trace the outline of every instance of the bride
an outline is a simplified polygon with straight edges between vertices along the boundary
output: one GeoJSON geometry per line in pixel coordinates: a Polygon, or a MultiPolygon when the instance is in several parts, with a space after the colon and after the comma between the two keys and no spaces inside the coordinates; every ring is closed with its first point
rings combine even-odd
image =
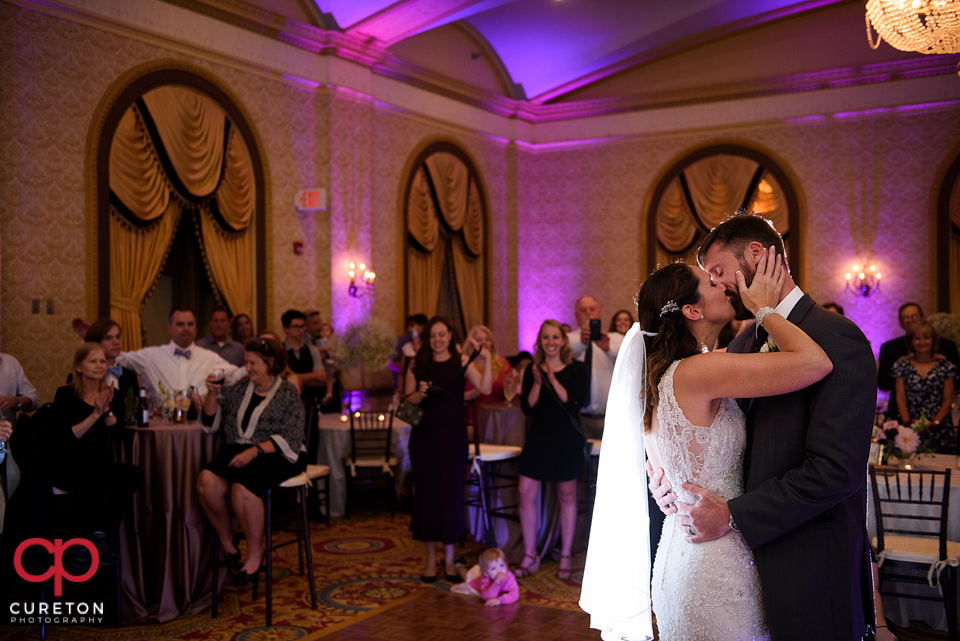
{"type": "MultiPolygon", "coordinates": [[[[741,299],[776,345],[773,353],[731,354],[710,351],[722,327],[735,316],[728,293],[699,268],[676,263],[656,271],[641,287],[637,301],[639,319],[625,339],[616,364],[607,412],[595,507],[580,604],[591,616],[591,627],[601,629],[603,639],[652,639],[651,599],[662,641],[693,639],[732,640],[768,638],[753,553],[736,529],[713,541],[692,544],[693,532],[670,515],[665,522],[653,569],[651,594],[646,480],[643,466],[645,454],[655,469],[662,466],[675,489],[685,482],[708,488],[727,500],[742,494],[742,469],[746,442],[745,417],[734,399],[779,395],[807,387],[832,371],[830,359],[811,338],[775,311],[787,270],[772,248],[764,251],[749,288],[740,272],[736,274],[741,299]]],[[[678,501],[690,503],[697,498],[678,490],[678,501]]]]}

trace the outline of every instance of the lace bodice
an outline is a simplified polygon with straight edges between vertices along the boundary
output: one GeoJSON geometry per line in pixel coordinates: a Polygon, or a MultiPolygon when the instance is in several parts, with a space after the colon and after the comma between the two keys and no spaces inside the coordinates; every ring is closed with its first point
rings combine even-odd
{"type": "MultiPolygon", "coordinates": [[[[686,526],[680,526],[676,514],[666,517],[654,567],[652,585],[653,605],[661,641],[760,641],[769,641],[753,555],[740,533],[732,530],[717,539],[701,543],[688,543],[686,526]]],[[[678,360],[669,367],[660,382],[657,414],[660,425],[658,441],[663,467],[681,502],[693,503],[697,498],[680,489],[680,483],[691,482],[729,499],[742,494],[742,470],[746,436],[744,415],[732,399],[724,398],[710,427],[693,426],[677,405],[673,382],[678,360]]]]}
{"type": "Polygon", "coordinates": [[[678,500],[692,504],[697,498],[680,489],[681,483],[689,482],[710,490],[727,500],[742,494],[742,480],[743,458],[746,438],[744,415],[734,400],[729,398],[722,399],[719,411],[709,427],[694,426],[685,416],[676,401],[673,382],[675,371],[681,360],[671,364],[659,382],[659,402],[657,414],[660,425],[658,443],[666,476],[677,491],[678,500]]]}

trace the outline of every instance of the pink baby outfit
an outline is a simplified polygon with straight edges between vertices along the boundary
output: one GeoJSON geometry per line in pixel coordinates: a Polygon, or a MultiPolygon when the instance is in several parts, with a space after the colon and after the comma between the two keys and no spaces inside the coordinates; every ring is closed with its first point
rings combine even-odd
{"type": "Polygon", "coordinates": [[[519,598],[519,586],[515,576],[511,573],[506,573],[506,578],[502,583],[498,584],[485,576],[481,576],[469,582],[470,586],[479,593],[480,597],[485,600],[499,597],[502,605],[517,602],[519,598]]]}

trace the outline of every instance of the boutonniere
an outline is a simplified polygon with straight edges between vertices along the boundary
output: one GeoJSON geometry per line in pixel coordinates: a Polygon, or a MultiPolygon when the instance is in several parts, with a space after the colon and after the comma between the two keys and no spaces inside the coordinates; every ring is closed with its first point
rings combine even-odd
{"type": "Polygon", "coordinates": [[[766,341],[761,347],[759,351],[761,353],[770,353],[776,352],[780,351],[772,337],[768,337],[766,341]]]}

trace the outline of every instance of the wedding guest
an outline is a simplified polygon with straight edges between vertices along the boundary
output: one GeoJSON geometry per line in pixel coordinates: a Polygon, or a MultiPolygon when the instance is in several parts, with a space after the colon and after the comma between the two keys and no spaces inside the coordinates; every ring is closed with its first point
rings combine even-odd
{"type": "Polygon", "coordinates": [[[405,385],[406,377],[406,369],[413,360],[420,347],[420,338],[428,319],[424,314],[414,314],[407,317],[406,322],[406,331],[397,338],[388,366],[394,376],[395,388],[395,397],[399,397],[401,391],[405,385]]]}
{"type": "Polygon", "coordinates": [[[303,396],[304,400],[310,400],[318,397],[318,388],[325,385],[326,377],[321,356],[313,344],[305,340],[306,326],[306,315],[299,311],[291,309],[284,312],[281,318],[284,335],[283,346],[287,354],[287,361],[290,367],[297,375],[304,389],[303,396]]]}
{"type": "Polygon", "coordinates": [[[615,362],[623,336],[617,333],[609,333],[601,330],[599,340],[591,340],[590,319],[601,319],[601,310],[598,302],[592,296],[582,296],[575,304],[576,321],[579,332],[567,332],[573,358],[588,365],[588,392],[580,401],[581,421],[585,433],[592,438],[601,438],[607,401],[615,362]]]}
{"type": "MultiPolygon", "coordinates": [[[[129,393],[138,398],[140,386],[138,377],[135,371],[121,366],[117,363],[117,358],[121,353],[121,329],[116,322],[108,318],[102,318],[90,325],[85,334],[85,341],[99,343],[104,352],[107,365],[107,373],[105,379],[109,387],[113,387],[115,391],[111,407],[121,424],[125,424],[125,402],[129,393]]],[[[67,381],[68,385],[72,383],[73,377],[72,372],[67,381]]]]}
{"type": "Polygon", "coordinates": [[[16,412],[21,411],[28,412],[38,408],[40,404],[36,389],[25,376],[23,369],[15,357],[5,353],[0,353],[0,417],[13,423],[16,419],[16,412]]]}
{"type": "MultiPolygon", "coordinates": [[[[924,313],[921,306],[914,302],[906,302],[899,309],[899,322],[901,327],[905,332],[904,336],[886,342],[880,347],[878,362],[878,386],[880,390],[893,393],[895,377],[890,373],[894,364],[898,359],[912,351],[912,346],[908,343],[906,335],[915,325],[924,320],[924,313]]],[[[947,339],[942,338],[940,342],[940,352],[947,360],[960,367],[960,358],[955,344],[947,339]]],[[[899,415],[895,397],[892,393],[888,406],[887,419],[897,419],[899,415]]]]}
{"type": "Polygon", "coordinates": [[[304,310],[306,325],[305,341],[312,343],[316,346],[320,338],[323,324],[322,318],[319,311],[314,309],[304,310]]]}
{"type": "Polygon", "coordinates": [[[213,377],[207,380],[208,393],[202,401],[201,425],[208,433],[222,429],[226,437],[226,446],[201,472],[196,483],[201,504],[215,530],[226,556],[225,566],[240,569],[236,577],[238,585],[246,584],[260,569],[263,558],[264,506],[261,497],[264,492],[305,469],[306,461],[304,437],[305,408],[294,386],[280,377],[286,362],[286,352],[277,341],[268,338],[251,340],[246,346],[245,359],[246,378],[231,386],[221,387],[213,377]],[[242,527],[247,541],[247,560],[241,565],[239,551],[233,542],[230,515],[231,505],[242,527]]]}
{"type": "Polygon", "coordinates": [[[832,311],[839,314],[839,315],[844,316],[844,310],[840,305],[835,302],[828,302],[823,305],[826,310],[832,311]]]}
{"type": "Polygon", "coordinates": [[[458,563],[457,569],[463,583],[454,586],[451,590],[456,593],[472,596],[479,596],[484,602],[485,606],[492,607],[514,603],[519,600],[519,586],[514,575],[509,572],[505,556],[502,550],[495,548],[488,548],[480,554],[477,565],[468,570],[458,563]]]}
{"type": "Polygon", "coordinates": [[[615,332],[624,335],[629,331],[635,321],[632,314],[629,310],[623,309],[616,312],[611,319],[608,329],[608,333],[613,333],[615,332]]]}
{"type": "MultiPolygon", "coordinates": [[[[59,388],[55,396],[51,418],[52,431],[50,477],[51,484],[70,493],[78,507],[79,520],[77,524],[82,536],[92,541],[97,547],[101,566],[117,564],[117,556],[107,543],[106,534],[115,534],[135,492],[142,482],[142,471],[134,465],[114,462],[111,439],[123,437],[123,426],[110,408],[115,392],[107,383],[107,359],[100,343],[84,342],[75,351],[72,367],[73,383],[59,388]]],[[[89,568],[92,559],[86,548],[75,546],[70,547],[72,564],[78,569],[89,568]]]]}
{"type": "MultiPolygon", "coordinates": [[[[476,400],[480,402],[500,402],[505,400],[504,391],[505,380],[512,370],[508,361],[500,355],[490,329],[482,325],[477,325],[469,330],[468,337],[473,339],[474,343],[490,353],[493,380],[490,394],[483,394],[468,381],[465,394],[465,400],[476,400]]],[[[479,355],[470,366],[482,373],[485,366],[485,357],[479,355]]]]}
{"type": "Polygon", "coordinates": [[[334,331],[333,326],[329,323],[322,323],[318,331],[318,335],[315,340],[315,344],[320,355],[326,375],[326,393],[322,400],[322,404],[328,404],[334,398],[334,387],[337,375],[337,370],[334,358],[331,353],[334,345],[334,331]]]}
{"type": "MultiPolygon", "coordinates": [[[[285,361],[284,369],[279,375],[282,379],[291,383],[297,390],[298,394],[302,395],[303,389],[302,385],[296,373],[289,367],[289,363],[285,361]]],[[[280,344],[281,340],[278,334],[272,330],[266,329],[259,332],[258,337],[265,339],[269,338],[280,344]]]]}
{"type": "Polygon", "coordinates": [[[422,420],[411,429],[409,451],[414,477],[414,501],[411,528],[414,539],[425,543],[427,562],[423,577],[424,582],[435,582],[437,569],[436,542],[444,543],[444,570],[448,580],[455,581],[459,579],[454,566],[454,545],[460,541],[466,530],[464,498],[468,439],[463,405],[465,381],[469,380],[483,393],[489,394],[492,386],[491,358],[489,352],[480,348],[480,355],[486,357],[483,374],[470,366],[470,359],[479,347],[469,338],[461,351],[458,345],[459,341],[453,326],[447,319],[437,316],[426,324],[426,337],[406,375],[406,400],[423,408],[422,420]]]}
{"type": "Polygon", "coordinates": [[[193,310],[175,309],[169,315],[168,330],[171,340],[167,345],[145,347],[136,351],[122,352],[117,358],[117,363],[134,371],[140,376],[141,384],[150,391],[156,405],[170,393],[177,391],[187,391],[191,387],[204,391],[208,376],[219,368],[227,380],[233,382],[242,375],[240,369],[225,360],[217,354],[196,345],[196,318],[193,310]]]}
{"type": "Polygon", "coordinates": [[[522,412],[534,418],[520,458],[519,496],[519,513],[524,542],[524,558],[514,573],[519,577],[526,577],[538,570],[540,562],[536,549],[538,512],[537,499],[543,482],[555,482],[560,508],[561,549],[558,578],[565,580],[571,576],[571,556],[577,513],[577,482],[583,470],[585,437],[580,421],[580,411],[588,390],[587,366],[572,358],[569,339],[556,320],[546,320],[539,330],[533,363],[524,374],[521,401],[522,412]]]}
{"type": "Polygon", "coordinates": [[[249,315],[243,313],[235,315],[231,323],[231,337],[242,346],[246,345],[254,336],[254,330],[252,321],[249,315]]]}
{"type": "Polygon", "coordinates": [[[897,360],[890,373],[895,379],[895,398],[901,422],[912,423],[923,415],[930,421],[927,427],[937,453],[957,454],[957,437],[951,421],[950,409],[954,388],[954,380],[957,375],[957,367],[939,353],[941,338],[930,323],[923,321],[912,326],[907,335],[908,344],[912,347],[911,353],[897,360]]]}
{"type": "Polygon", "coordinates": [[[237,367],[242,367],[244,360],[244,351],[243,344],[230,338],[227,334],[230,324],[229,311],[223,306],[214,308],[211,314],[208,325],[209,329],[209,335],[197,341],[197,345],[215,352],[225,360],[237,367]]]}

